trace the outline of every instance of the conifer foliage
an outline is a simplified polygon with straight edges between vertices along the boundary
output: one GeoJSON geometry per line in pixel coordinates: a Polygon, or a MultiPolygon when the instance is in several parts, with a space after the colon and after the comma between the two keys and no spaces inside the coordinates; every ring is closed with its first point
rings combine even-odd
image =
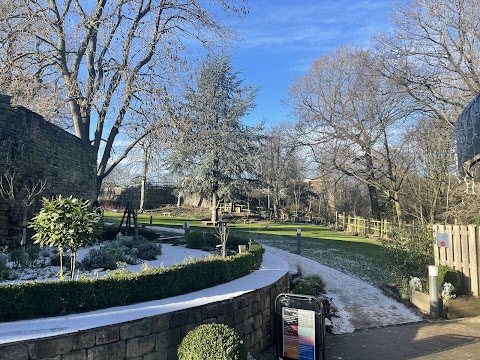
{"type": "Polygon", "coordinates": [[[255,158],[258,154],[260,128],[245,126],[240,120],[253,108],[256,89],[251,86],[246,86],[238,78],[239,72],[234,71],[229,57],[222,55],[214,55],[206,59],[200,70],[195,87],[188,90],[178,124],[170,162],[171,169],[182,177],[182,190],[186,193],[195,194],[211,200],[212,222],[217,222],[217,208],[220,200],[230,198],[252,178],[255,158]]]}

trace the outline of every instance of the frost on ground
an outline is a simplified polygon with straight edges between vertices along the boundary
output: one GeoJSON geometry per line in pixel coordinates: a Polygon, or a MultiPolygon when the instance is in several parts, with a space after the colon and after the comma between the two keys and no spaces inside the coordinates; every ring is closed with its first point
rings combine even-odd
{"type": "Polygon", "coordinates": [[[381,290],[363,281],[323,265],[313,260],[273,247],[261,245],[268,251],[286,260],[289,265],[290,272],[296,273],[300,267],[303,275],[315,274],[321,276],[326,285],[327,297],[332,299],[332,305],[338,309],[337,317],[332,318],[333,333],[338,334],[352,332],[357,329],[409,323],[423,320],[415,312],[404,305],[384,295],[381,290]]]}
{"type": "MultiPolygon", "coordinates": [[[[162,244],[162,254],[155,260],[141,260],[138,264],[132,265],[125,264],[125,269],[134,272],[140,272],[142,267],[147,266],[150,268],[163,267],[167,267],[178,264],[181,264],[192,258],[201,258],[211,255],[207,252],[194,249],[188,249],[182,246],[175,246],[167,244],[162,244]]],[[[29,281],[37,281],[58,280],[59,266],[46,266],[42,268],[26,268],[24,271],[18,270],[18,278],[14,280],[6,280],[0,282],[2,284],[11,284],[29,281]]],[[[78,269],[75,277],[78,278],[85,275],[89,277],[102,277],[109,273],[109,270],[95,271],[82,271],[78,269]]],[[[93,248],[98,248],[98,245],[80,249],[77,254],[77,261],[81,261],[88,253],[93,248]]]]}

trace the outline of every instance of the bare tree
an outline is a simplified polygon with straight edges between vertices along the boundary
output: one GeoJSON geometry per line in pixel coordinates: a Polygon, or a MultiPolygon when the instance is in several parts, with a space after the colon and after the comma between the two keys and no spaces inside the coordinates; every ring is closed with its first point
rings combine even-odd
{"type": "Polygon", "coordinates": [[[320,166],[335,170],[345,175],[354,177],[367,187],[369,195],[372,215],[380,219],[381,211],[380,195],[385,194],[388,201],[394,201],[397,221],[402,222],[402,212],[398,193],[403,183],[398,168],[394,166],[395,158],[395,149],[399,147],[398,139],[402,123],[410,113],[410,108],[405,94],[397,91],[395,85],[376,71],[378,61],[369,51],[343,47],[330,54],[316,60],[304,77],[296,81],[291,89],[290,96],[291,103],[299,120],[298,129],[301,143],[311,149],[316,163],[320,166]]]}
{"type": "Polygon", "coordinates": [[[411,2],[405,2],[396,7],[392,17],[395,25],[393,34],[377,36],[378,46],[387,56],[384,65],[384,74],[397,81],[411,97],[417,101],[419,108],[432,118],[442,119],[448,124],[455,123],[459,114],[472,98],[480,92],[480,24],[478,20],[478,0],[415,0],[411,2]]]}
{"type": "Polygon", "coordinates": [[[432,224],[436,221],[444,221],[446,218],[440,218],[448,209],[453,193],[453,189],[458,186],[454,175],[456,163],[451,133],[451,127],[442,119],[425,118],[420,120],[418,124],[409,131],[410,154],[414,159],[414,164],[415,173],[411,174],[407,181],[409,211],[414,219],[423,224],[427,223],[432,224]]]}
{"type": "MultiPolygon", "coordinates": [[[[52,90],[61,103],[68,105],[73,130],[78,137],[92,143],[98,154],[97,195],[103,180],[129,152],[150,130],[146,131],[118,150],[118,156],[114,156],[114,146],[122,128],[135,126],[132,115],[146,105],[143,97],[150,87],[145,88],[145,83],[154,81],[160,88],[167,77],[183,68],[185,64],[181,54],[192,39],[206,45],[231,38],[232,32],[219,24],[209,11],[211,7],[198,0],[179,1],[151,0],[91,0],[20,0],[15,2],[15,6],[4,6],[0,26],[0,46],[2,74],[7,77],[0,82],[5,87],[14,76],[16,89],[7,89],[11,93],[19,90],[20,100],[26,87],[18,85],[24,75],[29,74],[25,81],[35,78],[39,88],[52,90]]],[[[242,0],[217,0],[209,3],[221,6],[223,10],[237,15],[244,14],[246,9],[242,0]]],[[[37,102],[47,101],[44,91],[35,93],[37,102]]],[[[27,93],[25,99],[32,98],[27,93]]]]}
{"type": "Polygon", "coordinates": [[[285,124],[274,128],[270,130],[263,145],[263,155],[259,158],[258,165],[258,174],[267,191],[267,206],[270,210],[273,206],[273,216],[278,218],[280,209],[282,194],[290,181],[297,180],[303,180],[303,171],[301,162],[297,153],[297,149],[289,144],[287,136],[280,128],[285,128],[285,124]]]}

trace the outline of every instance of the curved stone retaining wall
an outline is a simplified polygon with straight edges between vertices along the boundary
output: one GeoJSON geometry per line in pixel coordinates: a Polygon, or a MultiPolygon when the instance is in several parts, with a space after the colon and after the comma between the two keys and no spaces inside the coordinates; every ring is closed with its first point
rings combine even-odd
{"type": "Polygon", "coordinates": [[[176,351],[182,339],[188,331],[201,324],[208,323],[223,323],[235,328],[238,333],[245,341],[250,351],[254,356],[273,343],[273,326],[274,304],[276,296],[287,291],[288,287],[288,273],[270,285],[230,299],[133,321],[78,332],[78,333],[24,341],[0,346],[0,360],[31,360],[35,359],[64,360],[122,360],[126,359],[145,360],[164,360],[177,359],[176,351]]]}

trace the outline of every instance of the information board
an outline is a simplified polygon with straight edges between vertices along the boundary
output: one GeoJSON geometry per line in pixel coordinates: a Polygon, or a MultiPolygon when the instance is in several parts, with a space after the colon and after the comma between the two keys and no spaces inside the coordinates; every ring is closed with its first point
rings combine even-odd
{"type": "Polygon", "coordinates": [[[325,327],[325,323],[322,304],[319,300],[312,296],[293,294],[280,294],[276,300],[276,320],[275,324],[277,337],[276,341],[277,357],[278,360],[317,360],[325,358],[325,348],[324,343],[325,327]]]}
{"type": "Polygon", "coordinates": [[[283,329],[283,356],[293,359],[311,360],[315,360],[315,313],[310,310],[306,310],[284,307],[282,309],[283,329]]]}

